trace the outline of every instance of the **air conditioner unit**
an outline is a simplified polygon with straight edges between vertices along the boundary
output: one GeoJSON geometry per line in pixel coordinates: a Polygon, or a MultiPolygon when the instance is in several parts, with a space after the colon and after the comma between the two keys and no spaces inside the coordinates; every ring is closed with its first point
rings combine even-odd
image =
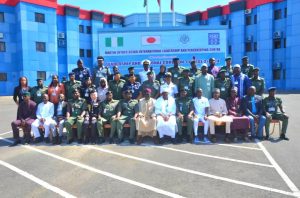
{"type": "Polygon", "coordinates": [[[4,38],[4,34],[2,33],[0,33],[0,39],[3,39],[4,38]]]}
{"type": "Polygon", "coordinates": [[[282,63],[278,62],[277,62],[273,64],[273,69],[278,70],[276,69],[281,69],[282,67],[282,63]]]}
{"type": "Polygon", "coordinates": [[[245,12],[245,14],[251,14],[252,10],[253,9],[246,9],[245,12]]]}
{"type": "Polygon", "coordinates": [[[65,39],[65,33],[63,32],[59,32],[58,34],[58,38],[61,39],[65,39]]]}
{"type": "Polygon", "coordinates": [[[281,32],[279,31],[277,31],[273,33],[273,39],[280,39],[281,37],[281,32]]]}
{"type": "Polygon", "coordinates": [[[207,20],[202,20],[201,23],[201,25],[207,25],[208,24],[207,20]]]}
{"type": "Polygon", "coordinates": [[[245,42],[252,42],[253,36],[251,35],[249,36],[247,36],[245,40],[247,41],[245,42]]]}
{"type": "Polygon", "coordinates": [[[65,48],[66,46],[66,41],[62,39],[58,39],[58,47],[65,48]]]}

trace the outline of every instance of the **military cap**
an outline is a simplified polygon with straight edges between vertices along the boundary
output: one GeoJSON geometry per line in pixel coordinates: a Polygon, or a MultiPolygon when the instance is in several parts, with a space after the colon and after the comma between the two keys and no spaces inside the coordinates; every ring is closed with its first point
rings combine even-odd
{"type": "Polygon", "coordinates": [[[69,75],[70,76],[72,76],[76,74],[74,72],[70,72],[69,75]]]}
{"type": "Polygon", "coordinates": [[[203,67],[207,67],[209,66],[205,63],[203,63],[201,67],[201,68],[203,67]]]}
{"type": "Polygon", "coordinates": [[[183,72],[190,72],[190,70],[188,69],[183,69],[183,72]]]}
{"type": "Polygon", "coordinates": [[[276,90],[278,88],[274,87],[270,87],[268,90],[269,92],[272,91],[276,90]]]}
{"type": "Polygon", "coordinates": [[[166,72],[165,75],[165,77],[172,77],[172,73],[170,72],[166,72]]]}
{"type": "Polygon", "coordinates": [[[155,73],[153,71],[149,71],[148,73],[147,71],[147,75],[153,75],[155,73]]]}
{"type": "Polygon", "coordinates": [[[238,64],[236,64],[232,67],[235,68],[240,68],[242,67],[238,64]]]}
{"type": "Polygon", "coordinates": [[[134,68],[135,67],[132,66],[128,67],[128,70],[133,70],[134,68]]]}
{"type": "Polygon", "coordinates": [[[173,61],[175,61],[179,60],[178,56],[177,58],[176,56],[174,59],[173,57],[173,61]]]}
{"type": "Polygon", "coordinates": [[[112,91],[108,91],[107,90],[106,95],[114,93],[112,91]]]}
{"type": "Polygon", "coordinates": [[[247,59],[248,59],[248,56],[244,56],[242,59],[242,60],[247,59]]]}
{"type": "Polygon", "coordinates": [[[181,87],[180,89],[180,93],[182,91],[187,91],[189,90],[184,87],[181,87]]]}
{"type": "Polygon", "coordinates": [[[256,66],[253,70],[253,71],[258,70],[258,71],[261,70],[257,67],[256,66]]]}
{"type": "Polygon", "coordinates": [[[82,63],[83,63],[83,60],[82,59],[78,59],[77,64],[82,63]]]}
{"type": "Polygon", "coordinates": [[[214,59],[213,57],[208,60],[210,61],[212,60],[215,61],[215,57],[214,59]]]}
{"type": "Polygon", "coordinates": [[[150,65],[151,63],[151,61],[147,59],[144,60],[140,63],[143,65],[150,65]]]}
{"type": "Polygon", "coordinates": [[[99,56],[98,55],[97,60],[104,60],[104,57],[103,56],[99,56]]]}
{"type": "Polygon", "coordinates": [[[132,90],[130,89],[128,89],[123,92],[125,93],[132,93],[132,90]]]}
{"type": "Polygon", "coordinates": [[[37,78],[36,81],[42,81],[44,79],[40,78],[37,78]]]}
{"type": "Polygon", "coordinates": [[[232,60],[232,57],[229,56],[225,58],[225,61],[232,60]]]}
{"type": "Polygon", "coordinates": [[[219,72],[219,73],[226,72],[226,69],[221,69],[219,72]]]}
{"type": "Polygon", "coordinates": [[[25,91],[25,93],[24,91],[22,95],[25,96],[31,96],[30,92],[29,91],[25,91]]]}

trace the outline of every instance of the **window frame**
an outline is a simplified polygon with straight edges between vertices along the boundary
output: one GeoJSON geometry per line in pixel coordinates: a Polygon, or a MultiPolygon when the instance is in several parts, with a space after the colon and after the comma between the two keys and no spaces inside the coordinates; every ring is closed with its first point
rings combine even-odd
{"type": "Polygon", "coordinates": [[[45,23],[45,14],[43,13],[35,12],[35,22],[40,23],[45,23]]]}
{"type": "Polygon", "coordinates": [[[36,52],[46,52],[46,42],[44,42],[36,41],[36,52]]]}

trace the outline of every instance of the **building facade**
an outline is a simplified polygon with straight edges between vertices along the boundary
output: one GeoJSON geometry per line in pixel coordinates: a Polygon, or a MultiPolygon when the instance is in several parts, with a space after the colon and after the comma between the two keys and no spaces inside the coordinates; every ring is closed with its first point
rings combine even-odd
{"type": "MultiPolygon", "coordinates": [[[[67,75],[70,71],[76,67],[76,63],[79,58],[83,59],[85,65],[91,68],[96,64],[96,58],[99,54],[99,32],[104,29],[119,28],[146,28],[145,14],[133,14],[126,17],[114,14],[107,14],[103,12],[94,10],[87,11],[71,5],[59,5],[56,0],[0,0],[0,95],[12,95],[13,87],[18,84],[19,76],[28,76],[30,86],[36,86],[36,78],[45,78],[45,84],[50,84],[52,74],[58,74],[60,78],[67,75]]],[[[260,68],[260,73],[266,80],[267,87],[275,86],[283,90],[300,90],[300,0],[235,0],[224,6],[216,6],[203,11],[198,11],[184,15],[176,12],[176,26],[199,26],[215,28],[222,27],[227,29],[227,53],[233,57],[233,63],[241,63],[241,58],[246,55],[250,57],[250,63],[260,68]]],[[[172,28],[172,13],[163,13],[163,28],[159,26],[159,15],[155,13],[150,13],[150,26],[158,29],[172,28]]]]}

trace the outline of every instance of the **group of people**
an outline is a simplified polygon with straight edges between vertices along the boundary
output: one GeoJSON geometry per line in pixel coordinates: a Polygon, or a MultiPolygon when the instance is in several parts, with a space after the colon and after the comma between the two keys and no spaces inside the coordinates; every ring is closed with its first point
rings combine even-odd
{"type": "Polygon", "coordinates": [[[155,144],[160,144],[164,142],[164,137],[169,136],[174,144],[184,141],[198,143],[216,143],[215,127],[225,125],[225,142],[238,141],[238,131],[245,142],[257,138],[261,140],[269,138],[270,122],[274,119],[282,121],[282,128],[280,134],[281,139],[287,140],[286,133],[288,122],[288,117],[284,111],[281,99],[276,96],[276,88],[271,86],[268,90],[269,95],[263,99],[265,84],[264,79],[259,76],[259,69],[250,64],[248,57],[243,57],[241,65],[237,64],[232,66],[232,58],[227,56],[225,66],[217,67],[215,58],[209,58],[209,65],[204,62],[199,70],[195,60],[190,61],[191,67],[187,69],[181,66],[179,58],[173,58],[173,66],[167,69],[165,65],[161,65],[158,74],[152,69],[150,60],[142,60],[143,70],[136,75],[133,67],[128,67],[128,74],[122,76],[117,66],[113,66],[113,73],[104,63],[104,57],[98,55],[97,60],[98,65],[90,72],[89,68],[85,67],[82,60],[77,61],[77,67],[69,73],[69,80],[65,79],[60,83],[57,75],[52,75],[52,81],[48,87],[44,85],[43,79],[37,79],[37,86],[31,88],[26,77],[20,77],[19,84],[15,89],[13,99],[18,106],[17,119],[11,123],[13,134],[15,140],[12,147],[22,142],[19,136],[19,127],[23,130],[25,143],[29,143],[32,139],[32,133],[36,143],[43,141],[50,144],[50,134],[52,134],[52,144],[62,144],[63,131],[66,127],[67,135],[67,143],[71,144],[75,140],[73,130],[76,125],[78,143],[105,143],[104,129],[106,125],[110,123],[109,143],[121,143],[124,139],[125,124],[129,125],[129,142],[139,144],[143,143],[143,137],[148,136],[152,137],[155,144]],[[203,133],[199,132],[199,126],[203,126],[203,133]],[[266,137],[263,137],[263,130],[265,126],[266,137]]]}

